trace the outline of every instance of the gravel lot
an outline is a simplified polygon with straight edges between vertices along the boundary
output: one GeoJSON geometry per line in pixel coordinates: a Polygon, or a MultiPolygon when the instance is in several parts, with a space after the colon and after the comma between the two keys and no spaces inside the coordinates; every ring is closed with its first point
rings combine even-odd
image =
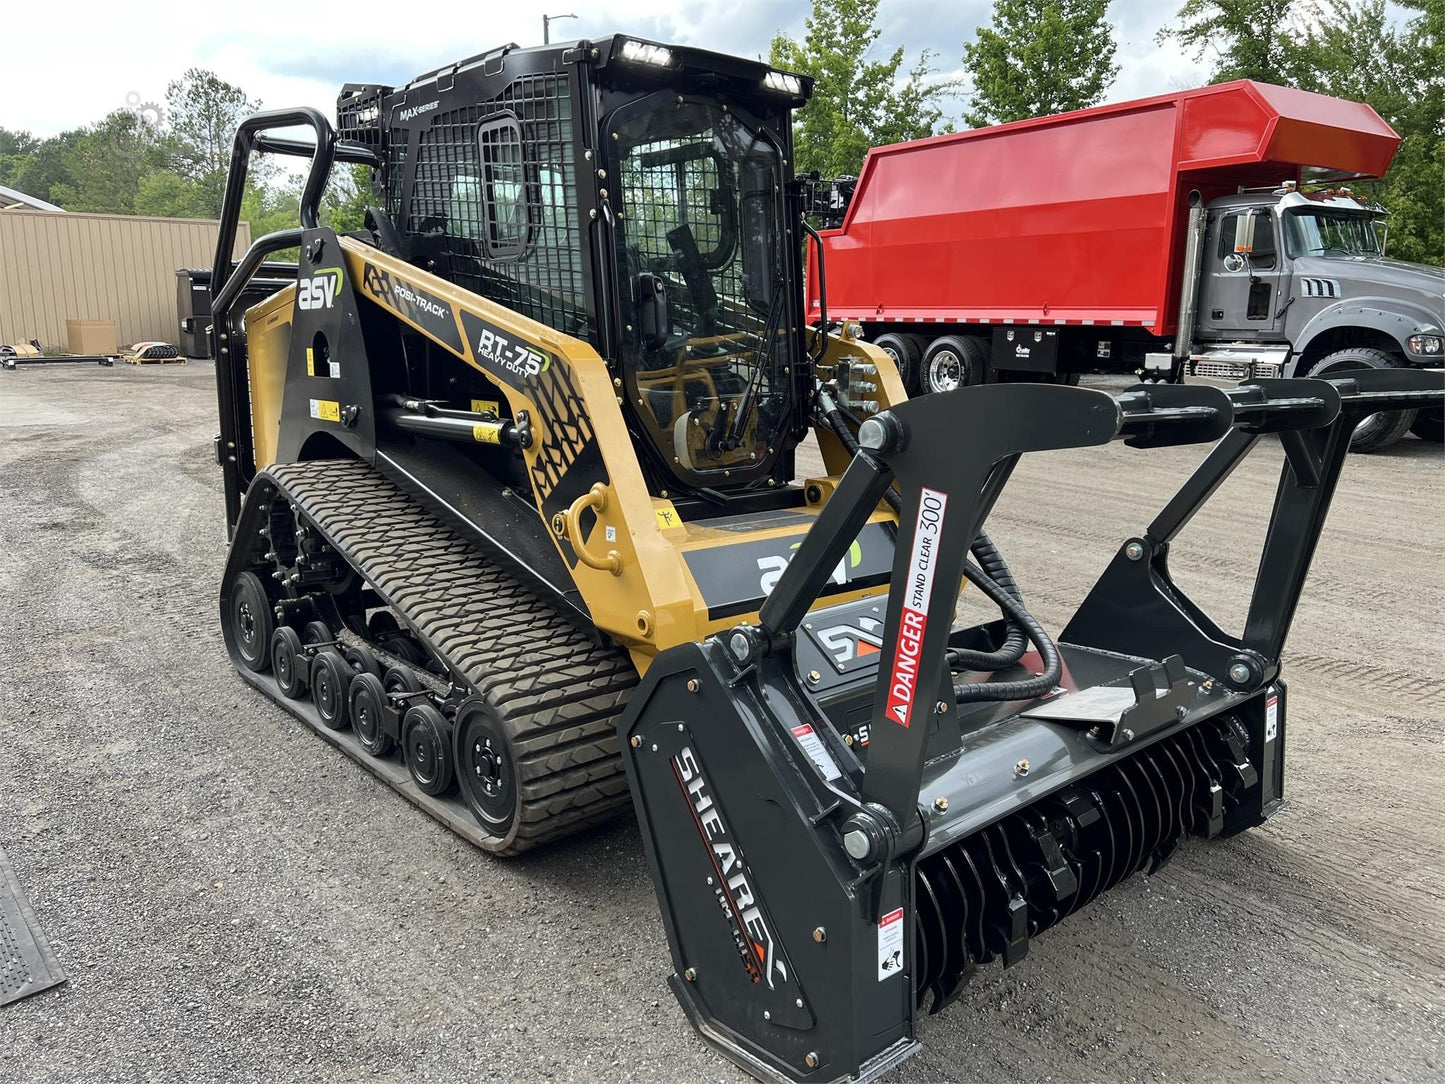
{"type": "MultiPolygon", "coordinates": [[[[0,838],[71,982],[0,1011],[0,1073],[8,1081],[745,1080],[695,1036],[665,986],[668,956],[635,825],[628,819],[516,861],[493,862],[456,839],[255,693],[231,671],[218,631],[215,596],[225,548],[219,473],[210,459],[215,407],[211,365],[0,371],[0,838]]],[[[1020,967],[986,969],[949,1012],[923,1022],[924,1050],[889,1081],[1420,1081],[1445,1075],[1445,723],[1441,671],[1445,483],[1439,447],[1410,438],[1389,453],[1350,462],[1292,636],[1288,803],[1265,827],[1224,844],[1189,844],[1154,878],[1135,878],[1036,942],[1020,967]]],[[[990,526],[1040,619],[1057,631],[1121,539],[1140,528],[1201,453],[1196,447],[1143,453],[1117,447],[1025,460],[990,526]]],[[[1235,562],[1264,531],[1279,455],[1268,447],[1247,464],[1176,547],[1181,582],[1231,627],[1253,576],[1235,562]]]]}

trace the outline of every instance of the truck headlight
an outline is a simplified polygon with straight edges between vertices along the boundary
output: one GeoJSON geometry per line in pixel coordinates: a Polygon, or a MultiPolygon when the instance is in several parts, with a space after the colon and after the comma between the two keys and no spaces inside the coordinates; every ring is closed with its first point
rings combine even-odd
{"type": "Polygon", "coordinates": [[[1441,355],[1445,350],[1445,339],[1438,335],[1412,335],[1407,342],[1408,348],[1413,353],[1424,355],[1441,355]]]}

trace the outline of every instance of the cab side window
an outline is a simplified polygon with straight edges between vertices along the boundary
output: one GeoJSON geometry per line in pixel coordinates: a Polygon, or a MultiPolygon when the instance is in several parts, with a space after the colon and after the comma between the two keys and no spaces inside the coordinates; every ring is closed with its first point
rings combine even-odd
{"type": "MultiPolygon", "coordinates": [[[[1260,211],[1255,213],[1253,244],[1250,261],[1255,271],[1266,271],[1275,269],[1277,262],[1274,216],[1270,211],[1260,211]]],[[[1221,224],[1217,257],[1221,262],[1234,251],[1236,232],[1243,213],[1226,214],[1221,224]]]]}

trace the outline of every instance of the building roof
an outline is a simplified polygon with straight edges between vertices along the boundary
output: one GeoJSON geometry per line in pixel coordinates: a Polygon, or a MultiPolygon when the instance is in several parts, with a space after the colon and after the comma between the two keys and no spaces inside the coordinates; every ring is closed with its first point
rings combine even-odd
{"type": "Polygon", "coordinates": [[[18,209],[25,209],[55,212],[63,212],[64,209],[48,202],[14,189],[0,185],[0,211],[18,209]]]}

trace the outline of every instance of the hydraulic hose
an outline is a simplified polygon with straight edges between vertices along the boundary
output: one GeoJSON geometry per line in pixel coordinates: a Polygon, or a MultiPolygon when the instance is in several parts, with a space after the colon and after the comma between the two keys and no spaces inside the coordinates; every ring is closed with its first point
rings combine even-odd
{"type": "MultiPolygon", "coordinates": [[[[999,550],[986,533],[980,530],[970,547],[981,568],[965,562],[964,575],[1001,608],[1006,624],[1005,640],[995,652],[980,652],[964,649],[951,649],[948,653],[949,664],[969,669],[994,671],[1014,665],[1023,655],[1030,639],[1034,641],[1045,661],[1045,675],[1027,682],[999,682],[957,686],[955,690],[959,700],[1027,699],[1052,689],[1061,674],[1057,651],[1047,634],[1023,606],[1021,592],[999,550]],[[1042,682],[1042,688],[1036,692],[1027,691],[1042,682]],[[960,689],[979,690],[965,696],[960,689]],[[1053,659],[1053,670],[1049,665],[1050,651],[1053,659]]],[[[838,405],[825,387],[818,388],[818,406],[823,419],[851,457],[859,452],[859,446],[838,405]]],[[[883,495],[891,508],[901,516],[901,495],[891,486],[883,495]]]]}
{"type": "Polygon", "coordinates": [[[1062,674],[1062,663],[1057,647],[1045,631],[1020,602],[971,562],[964,561],[964,576],[1000,607],[1008,617],[1019,624],[1038,650],[1045,669],[1040,676],[1022,680],[956,684],[953,689],[958,703],[1033,699],[1053,690],[1062,674]]]}
{"type": "MultiPolygon", "coordinates": [[[[1027,637],[1023,628],[1005,609],[1006,638],[995,652],[982,652],[965,649],[950,649],[948,657],[951,664],[973,670],[998,670],[1014,664],[1022,657],[1027,646],[1027,637]]],[[[1002,555],[985,532],[980,531],[971,547],[971,551],[978,560],[982,573],[1016,601],[1022,605],[1022,595],[1002,555]]]]}

